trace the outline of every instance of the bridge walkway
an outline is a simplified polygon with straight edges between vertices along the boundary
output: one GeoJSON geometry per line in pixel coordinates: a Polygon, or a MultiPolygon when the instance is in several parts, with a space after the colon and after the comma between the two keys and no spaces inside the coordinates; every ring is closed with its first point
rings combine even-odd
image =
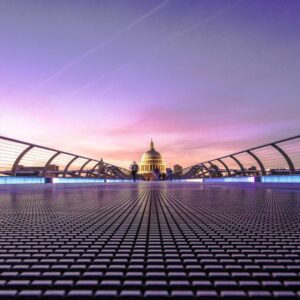
{"type": "Polygon", "coordinates": [[[261,298],[277,297],[283,299],[300,297],[300,188],[285,186],[269,186],[250,184],[213,184],[202,185],[198,183],[154,183],[142,182],[135,184],[89,184],[6,186],[0,188],[0,297],[13,297],[26,298],[45,297],[55,299],[59,297],[112,299],[117,298],[203,298],[208,299],[242,297],[261,298]]]}

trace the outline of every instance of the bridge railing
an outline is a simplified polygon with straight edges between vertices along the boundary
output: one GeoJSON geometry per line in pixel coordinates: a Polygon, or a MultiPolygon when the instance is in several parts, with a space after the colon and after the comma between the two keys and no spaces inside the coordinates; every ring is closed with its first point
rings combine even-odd
{"type": "Polygon", "coordinates": [[[201,162],[174,173],[174,178],[182,178],[186,179],[193,178],[218,177],[260,176],[275,175],[287,175],[300,174],[300,135],[251,148],[224,156],[201,162]]]}
{"type": "Polygon", "coordinates": [[[131,174],[129,170],[98,160],[55,149],[21,141],[6,137],[0,136],[0,176],[27,176],[50,177],[73,177],[108,178],[129,179],[131,174]]]}

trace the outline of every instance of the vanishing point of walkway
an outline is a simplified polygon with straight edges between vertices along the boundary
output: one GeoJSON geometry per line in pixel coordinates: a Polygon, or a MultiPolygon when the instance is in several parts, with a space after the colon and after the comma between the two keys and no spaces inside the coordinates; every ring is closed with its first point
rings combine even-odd
{"type": "Polygon", "coordinates": [[[22,298],[47,297],[54,299],[65,296],[75,298],[123,298],[132,299],[141,297],[152,298],[221,298],[246,297],[259,298],[278,297],[284,299],[300,297],[300,189],[274,188],[243,184],[204,185],[192,183],[147,183],[133,184],[120,184],[53,185],[9,186],[0,187],[0,297],[18,297],[22,298]]]}

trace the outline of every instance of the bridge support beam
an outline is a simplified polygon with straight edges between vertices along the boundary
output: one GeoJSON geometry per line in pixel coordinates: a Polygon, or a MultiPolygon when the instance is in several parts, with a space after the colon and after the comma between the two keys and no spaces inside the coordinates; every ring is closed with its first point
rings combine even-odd
{"type": "Polygon", "coordinates": [[[239,166],[243,176],[247,176],[246,175],[245,169],[239,160],[233,155],[230,156],[239,166]]]}
{"type": "Polygon", "coordinates": [[[53,160],[62,152],[57,151],[59,152],[57,152],[51,157],[50,158],[46,163],[43,170],[42,176],[45,177],[46,177],[48,169],[48,168],[53,160]]]}
{"type": "Polygon", "coordinates": [[[202,166],[205,170],[206,169],[209,175],[209,177],[213,177],[211,175],[211,173],[209,169],[206,165],[203,164],[205,163],[202,163],[198,166],[202,166]]]}
{"type": "Polygon", "coordinates": [[[78,158],[80,157],[78,156],[76,156],[72,159],[71,159],[65,168],[63,173],[63,177],[66,177],[68,170],[71,164],[78,158]]]}
{"type": "Polygon", "coordinates": [[[264,166],[262,162],[254,153],[249,150],[246,152],[255,159],[255,160],[258,164],[260,168],[261,174],[262,175],[264,175],[262,176],[266,175],[266,171],[264,166]]]}
{"type": "Polygon", "coordinates": [[[228,175],[230,178],[231,174],[230,170],[227,165],[227,164],[224,163],[222,159],[217,159],[224,167],[225,168],[228,175]]]}
{"type": "Polygon", "coordinates": [[[92,161],[92,159],[90,159],[86,161],[81,167],[78,173],[78,177],[81,177],[81,174],[84,168],[88,163],[92,161]]]}
{"type": "Polygon", "coordinates": [[[286,161],[288,165],[290,170],[290,174],[295,174],[296,172],[294,165],[292,161],[285,151],[280,147],[276,144],[271,144],[271,146],[277,150],[284,158],[286,161]]]}
{"type": "Polygon", "coordinates": [[[27,152],[28,152],[33,148],[35,147],[33,145],[29,145],[26,149],[25,148],[17,158],[14,163],[11,170],[11,176],[16,176],[17,174],[17,168],[20,162],[27,152]]]}

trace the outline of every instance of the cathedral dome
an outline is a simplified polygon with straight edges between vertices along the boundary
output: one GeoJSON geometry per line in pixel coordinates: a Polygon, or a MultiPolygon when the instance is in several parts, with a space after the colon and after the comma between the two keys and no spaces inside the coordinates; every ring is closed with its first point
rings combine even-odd
{"type": "Polygon", "coordinates": [[[154,144],[152,140],[151,139],[150,148],[146,153],[145,152],[142,156],[140,164],[140,173],[143,174],[147,174],[151,173],[154,169],[159,169],[161,173],[165,173],[166,171],[166,165],[162,158],[161,154],[157,151],[154,148],[154,144]]]}
{"type": "Polygon", "coordinates": [[[143,154],[141,161],[142,162],[146,162],[150,160],[162,160],[161,154],[154,149],[150,149],[150,150],[143,154]]]}

